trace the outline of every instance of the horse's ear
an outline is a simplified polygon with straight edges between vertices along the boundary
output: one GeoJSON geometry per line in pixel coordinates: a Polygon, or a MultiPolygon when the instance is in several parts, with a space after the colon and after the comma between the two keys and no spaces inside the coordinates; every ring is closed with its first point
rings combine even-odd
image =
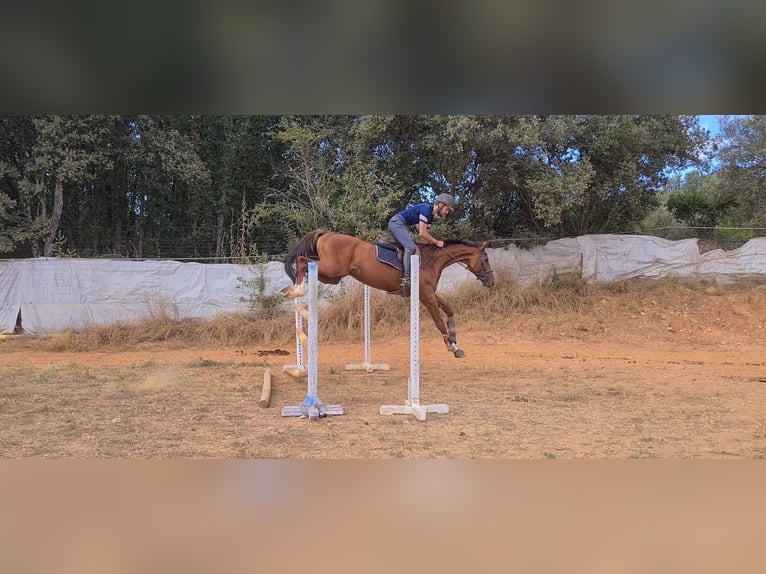
{"type": "Polygon", "coordinates": [[[481,247],[482,250],[486,249],[489,246],[490,242],[489,240],[482,242],[481,247]]]}

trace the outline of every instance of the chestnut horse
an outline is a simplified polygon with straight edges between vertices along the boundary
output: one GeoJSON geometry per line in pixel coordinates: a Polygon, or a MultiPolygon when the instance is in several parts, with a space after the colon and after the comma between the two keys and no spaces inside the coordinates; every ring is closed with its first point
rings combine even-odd
{"type": "MultiPolygon", "coordinates": [[[[318,278],[321,283],[336,284],[344,277],[350,275],[365,285],[390,293],[409,297],[409,291],[403,291],[400,285],[402,271],[377,260],[375,244],[351,236],[318,229],[304,236],[288,254],[284,263],[285,271],[295,284],[282,290],[284,298],[294,298],[303,296],[304,281],[310,260],[318,260],[318,278]]],[[[436,292],[442,270],[456,262],[473,273],[486,288],[494,285],[494,275],[486,251],[489,241],[480,243],[464,240],[445,240],[445,245],[442,249],[429,244],[417,244],[421,258],[419,296],[441,334],[448,349],[458,358],[465,355],[457,346],[452,308],[436,292]],[[447,315],[446,325],[440,311],[447,315]]]]}

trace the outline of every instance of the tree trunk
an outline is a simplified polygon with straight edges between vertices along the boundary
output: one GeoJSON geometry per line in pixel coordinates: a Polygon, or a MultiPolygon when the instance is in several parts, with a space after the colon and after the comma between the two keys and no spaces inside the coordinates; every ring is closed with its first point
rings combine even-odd
{"type": "MultiPolygon", "coordinates": [[[[20,189],[19,193],[20,201],[23,206],[23,208],[29,227],[33,224],[34,219],[29,199],[28,200],[27,194],[20,189]]],[[[31,256],[36,259],[39,255],[39,241],[37,237],[33,237],[30,240],[31,256]]]]}
{"type": "Polygon", "coordinates": [[[49,232],[45,239],[44,252],[44,257],[51,257],[53,254],[53,246],[60,222],[63,210],[63,182],[61,178],[57,176],[54,188],[54,202],[50,222],[50,227],[49,232]]]}

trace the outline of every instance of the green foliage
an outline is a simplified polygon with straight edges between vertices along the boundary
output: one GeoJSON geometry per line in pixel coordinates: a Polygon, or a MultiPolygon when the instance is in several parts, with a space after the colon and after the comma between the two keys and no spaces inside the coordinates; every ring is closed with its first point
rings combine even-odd
{"type": "Polygon", "coordinates": [[[656,194],[667,181],[666,169],[683,167],[693,163],[704,142],[704,137],[694,116],[585,116],[572,144],[578,151],[582,161],[588,161],[592,167],[592,177],[580,203],[568,212],[557,234],[564,235],[625,231],[637,226],[650,211],[658,206],[656,194]]]}
{"type": "Polygon", "coordinates": [[[723,229],[716,229],[716,239],[720,241],[721,243],[729,245],[737,243],[743,244],[753,238],[761,236],[762,234],[755,230],[747,229],[736,229],[727,228],[723,229]]]}
{"type": "Polygon", "coordinates": [[[67,247],[67,239],[59,232],[53,241],[52,250],[52,256],[59,258],[77,258],[78,254],[76,250],[67,247]]]}
{"type": "Polygon", "coordinates": [[[721,164],[718,174],[721,188],[737,198],[737,207],[731,211],[731,219],[742,226],[766,227],[766,116],[745,116],[732,118],[722,123],[722,133],[716,142],[718,151],[717,156],[721,164]]]}
{"type": "Polygon", "coordinates": [[[24,233],[18,224],[18,219],[15,215],[14,210],[16,202],[3,192],[0,192],[0,254],[11,252],[17,242],[24,233]]]}
{"type": "Polygon", "coordinates": [[[701,191],[692,189],[675,193],[667,201],[667,208],[674,217],[692,227],[715,227],[722,221],[728,210],[736,204],[736,199],[729,197],[709,197],[701,191]]]}
{"type": "Polygon", "coordinates": [[[270,320],[283,313],[283,297],[279,290],[267,295],[267,285],[265,273],[268,261],[268,257],[264,255],[257,255],[255,253],[247,264],[257,266],[258,274],[254,279],[250,280],[239,278],[240,284],[245,288],[249,290],[250,295],[248,300],[252,317],[258,320],[270,320]]]}
{"type": "MultiPolygon", "coordinates": [[[[675,191],[667,195],[666,207],[676,220],[680,221],[691,227],[704,227],[713,228],[722,223],[733,208],[737,206],[737,199],[731,194],[725,192],[721,185],[717,174],[704,175],[697,172],[690,172],[682,181],[676,182],[675,191]]],[[[711,235],[703,232],[702,235],[711,235]]]]}
{"type": "Polygon", "coordinates": [[[316,228],[324,228],[369,239],[374,237],[394,211],[389,195],[382,187],[379,179],[369,172],[367,160],[359,157],[359,147],[353,145],[353,135],[359,120],[354,117],[312,118],[298,117],[285,117],[271,136],[286,146],[287,150],[279,173],[286,186],[270,193],[265,204],[259,206],[252,223],[262,225],[268,220],[278,220],[294,239],[316,228]]]}
{"type": "MultiPolygon", "coordinates": [[[[392,214],[410,204],[431,200],[437,193],[450,193],[458,199],[453,217],[435,223],[434,232],[443,237],[490,238],[539,238],[637,229],[660,204],[656,194],[667,182],[667,170],[689,166],[706,142],[694,116],[432,116],[250,116],[71,115],[30,117],[0,117],[0,251],[28,255],[77,253],[83,256],[171,257],[248,259],[253,253],[281,254],[305,232],[321,227],[371,240],[383,230],[392,214]],[[56,245],[58,237],[66,237],[66,249],[56,245]]],[[[740,205],[725,212],[728,218],[764,221],[763,180],[758,153],[762,123],[754,117],[732,126],[727,143],[719,142],[725,171],[716,193],[705,190],[706,198],[736,197],[740,205]]]]}
{"type": "Polygon", "coordinates": [[[656,229],[679,226],[682,223],[676,219],[666,206],[667,201],[671,194],[668,191],[659,193],[655,196],[658,202],[658,206],[647,214],[638,226],[637,231],[640,233],[650,232],[656,229]]]}
{"type": "Polygon", "coordinates": [[[42,210],[42,218],[47,220],[47,228],[44,238],[44,256],[54,256],[54,244],[58,233],[64,206],[64,189],[66,185],[74,183],[79,185],[89,183],[95,176],[95,169],[110,168],[112,158],[106,145],[112,119],[108,116],[43,116],[32,119],[37,135],[27,167],[30,179],[34,178],[41,192],[38,201],[42,210]],[[52,195],[52,203],[46,198],[52,195]],[[49,215],[46,208],[51,205],[49,215]]]}

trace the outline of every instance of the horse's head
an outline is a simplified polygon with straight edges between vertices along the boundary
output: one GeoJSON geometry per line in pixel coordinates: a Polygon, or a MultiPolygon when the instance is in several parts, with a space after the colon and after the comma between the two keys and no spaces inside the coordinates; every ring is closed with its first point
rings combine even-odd
{"type": "Polygon", "coordinates": [[[494,272],[491,266],[486,249],[490,241],[485,241],[477,245],[477,251],[470,259],[468,263],[468,269],[481,281],[484,286],[488,288],[494,286],[494,272]]]}
{"type": "Polygon", "coordinates": [[[482,283],[487,288],[494,286],[494,273],[490,263],[486,249],[489,245],[489,241],[479,242],[464,240],[447,240],[445,243],[445,250],[450,256],[452,260],[459,263],[474,274],[482,283]]]}

